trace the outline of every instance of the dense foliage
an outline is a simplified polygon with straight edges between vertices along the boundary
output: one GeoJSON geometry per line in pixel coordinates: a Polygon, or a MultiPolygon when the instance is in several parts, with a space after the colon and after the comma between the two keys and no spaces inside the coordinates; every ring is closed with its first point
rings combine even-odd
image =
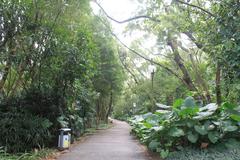
{"type": "Polygon", "coordinates": [[[144,37],[138,39],[130,46],[131,50],[123,55],[124,64],[128,68],[129,82],[131,84],[125,95],[134,95],[129,98],[122,96],[123,102],[127,100],[125,107],[120,100],[116,108],[125,108],[122,116],[120,110],[117,110],[116,116],[120,117],[128,114],[128,110],[132,109],[133,103],[137,104],[137,111],[153,111],[155,107],[154,102],[160,102],[164,104],[172,105],[174,99],[186,97],[190,95],[206,104],[215,102],[219,105],[224,101],[228,101],[235,104],[239,104],[240,100],[239,81],[239,29],[239,12],[240,6],[238,1],[232,0],[215,1],[197,0],[188,1],[176,0],[169,1],[159,0],[155,2],[149,0],[139,1],[139,7],[135,19],[130,21],[128,28],[134,33],[135,30],[145,32],[144,37]],[[156,43],[151,49],[147,49],[143,46],[149,41],[153,41],[155,37],[156,43]],[[143,14],[152,18],[146,18],[142,21],[136,17],[143,14]],[[154,65],[156,68],[153,73],[149,66],[154,65]]]}
{"type": "Polygon", "coordinates": [[[146,143],[151,150],[159,152],[164,159],[167,156],[169,152],[179,150],[184,146],[193,145],[199,146],[201,148],[207,148],[208,145],[218,143],[230,137],[233,138],[239,138],[239,126],[240,116],[239,107],[226,103],[219,107],[216,104],[212,103],[205,106],[200,106],[196,103],[192,97],[189,97],[184,100],[180,99],[175,101],[172,107],[164,105],[158,104],[161,109],[156,111],[154,114],[150,112],[142,115],[138,115],[130,119],[130,123],[133,127],[132,132],[144,143],[146,143]]]}
{"type": "Polygon", "coordinates": [[[102,121],[107,122],[108,117],[112,111],[112,105],[115,100],[116,94],[121,91],[122,82],[124,77],[117,58],[117,45],[110,36],[108,32],[92,13],[88,0],[72,1],[4,1],[0,1],[0,55],[0,125],[1,135],[0,142],[0,146],[5,148],[9,152],[21,152],[35,148],[40,148],[51,145],[56,145],[58,133],[58,129],[62,127],[70,127],[72,130],[73,138],[77,137],[85,131],[85,128],[97,126],[102,121]]]}
{"type": "MultiPolygon", "coordinates": [[[[128,51],[123,51],[120,58],[123,65],[129,76],[126,89],[116,104],[114,114],[116,118],[125,120],[131,116],[130,124],[133,126],[133,133],[144,143],[148,145],[151,150],[159,152],[162,157],[167,157],[168,154],[186,147],[192,146],[198,149],[189,150],[197,155],[184,155],[184,149],[179,158],[175,153],[175,159],[205,159],[207,156],[210,160],[214,155],[209,155],[201,154],[200,148],[206,148],[211,145],[214,148],[220,145],[229,138],[239,138],[239,108],[236,107],[240,104],[239,75],[239,55],[239,35],[240,5],[239,1],[231,0],[225,0],[221,1],[215,0],[193,0],[189,1],[183,0],[174,0],[170,1],[160,0],[155,1],[147,0],[139,1],[139,6],[137,14],[132,18],[125,21],[131,22],[127,25],[132,34],[136,31],[141,31],[145,33],[143,37],[137,39],[128,47],[128,51]],[[150,48],[145,48],[145,42],[156,40],[156,44],[150,48]],[[197,101],[195,103],[193,98],[188,98],[184,101],[178,99],[191,96],[197,101]],[[139,15],[146,16],[143,20],[139,19],[139,15]],[[159,110],[162,106],[165,110],[159,110]],[[168,105],[162,105],[157,102],[168,105]],[[154,64],[155,68],[151,68],[154,64]]],[[[227,152],[228,158],[235,156],[236,152],[227,152]]],[[[208,151],[202,151],[208,154],[208,151]]]]}
{"type": "MultiPolygon", "coordinates": [[[[147,144],[151,150],[159,152],[164,158],[172,151],[180,150],[182,147],[189,146],[204,148],[212,144],[224,143],[229,138],[235,138],[239,137],[240,70],[240,2],[235,0],[155,0],[138,0],[139,4],[136,11],[136,16],[120,23],[130,22],[126,29],[132,31],[132,36],[136,30],[145,35],[141,38],[137,39],[129,46],[125,44],[112,32],[110,23],[102,16],[94,16],[88,0],[53,1],[35,0],[16,1],[2,0],[0,4],[0,135],[0,146],[8,157],[7,152],[23,152],[38,148],[56,145],[59,127],[68,127],[72,129],[73,139],[80,136],[87,128],[96,127],[102,122],[108,122],[108,118],[113,111],[115,118],[126,120],[131,117],[130,123],[133,127],[133,132],[142,142],[147,144]],[[145,43],[155,41],[157,42],[150,48],[145,48],[145,43]],[[184,100],[186,96],[191,96],[184,100]]],[[[110,19],[115,20],[108,15],[110,19]]]]}

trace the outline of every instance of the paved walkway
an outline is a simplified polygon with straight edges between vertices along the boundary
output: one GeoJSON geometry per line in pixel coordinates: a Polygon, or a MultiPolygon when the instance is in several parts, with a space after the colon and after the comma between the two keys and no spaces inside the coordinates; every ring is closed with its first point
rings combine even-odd
{"type": "Polygon", "coordinates": [[[98,133],[86,138],[86,140],[85,140],[76,146],[70,149],[70,152],[64,154],[59,157],[58,160],[149,160],[151,159],[148,155],[144,148],[129,134],[130,128],[128,124],[124,122],[114,120],[114,127],[111,128],[106,130],[102,130],[98,132],[98,133]]]}

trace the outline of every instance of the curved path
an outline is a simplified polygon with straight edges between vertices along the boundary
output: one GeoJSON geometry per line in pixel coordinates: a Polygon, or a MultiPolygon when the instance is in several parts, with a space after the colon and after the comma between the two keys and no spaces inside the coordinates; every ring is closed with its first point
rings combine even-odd
{"type": "Polygon", "coordinates": [[[77,145],[71,148],[69,152],[60,156],[57,160],[149,160],[151,159],[147,152],[145,151],[144,147],[140,145],[138,141],[133,138],[129,133],[130,132],[130,128],[128,124],[120,121],[115,120],[113,121],[114,125],[112,128],[106,130],[102,130],[95,134],[88,137],[84,141],[77,145]]]}

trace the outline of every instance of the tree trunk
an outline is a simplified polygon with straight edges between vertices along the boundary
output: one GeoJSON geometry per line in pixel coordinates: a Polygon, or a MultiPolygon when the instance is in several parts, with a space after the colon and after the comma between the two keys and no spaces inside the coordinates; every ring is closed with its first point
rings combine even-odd
{"type": "Polygon", "coordinates": [[[98,129],[98,127],[100,119],[100,98],[102,97],[99,96],[96,103],[96,118],[95,116],[96,120],[96,129],[98,129]]]}
{"type": "MultiPolygon", "coordinates": [[[[207,53],[209,52],[205,47],[204,49],[204,45],[198,42],[194,36],[193,36],[191,32],[182,32],[187,35],[192,42],[195,43],[196,46],[203,51],[207,53]]],[[[207,91],[206,89],[206,98],[209,104],[211,101],[211,96],[208,89],[207,91]]]]}
{"type": "Polygon", "coordinates": [[[105,116],[106,120],[105,118],[106,123],[108,123],[108,118],[111,112],[112,108],[113,98],[113,93],[111,88],[110,98],[108,108],[108,110],[106,114],[106,118],[105,116]]]}
{"type": "Polygon", "coordinates": [[[2,78],[0,82],[0,90],[1,92],[3,88],[7,79],[9,72],[11,68],[11,60],[9,59],[8,58],[7,62],[6,66],[5,66],[2,78]]]}
{"type": "Polygon", "coordinates": [[[221,79],[221,69],[219,63],[220,62],[217,62],[216,77],[216,83],[215,81],[216,85],[216,100],[218,105],[220,105],[222,103],[221,94],[221,83],[220,85],[221,79]]]}
{"type": "Polygon", "coordinates": [[[197,89],[193,83],[193,82],[185,66],[182,61],[182,59],[177,49],[177,45],[176,42],[172,41],[174,40],[169,39],[168,42],[168,44],[171,48],[172,49],[175,63],[179,66],[178,67],[181,71],[183,75],[183,78],[182,78],[185,84],[191,92],[192,91],[197,91],[197,89]]]}

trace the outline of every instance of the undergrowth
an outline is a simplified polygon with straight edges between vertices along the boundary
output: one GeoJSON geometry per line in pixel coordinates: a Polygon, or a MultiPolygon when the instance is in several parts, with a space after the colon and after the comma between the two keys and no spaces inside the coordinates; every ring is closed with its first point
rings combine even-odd
{"type": "Polygon", "coordinates": [[[147,113],[142,115],[138,115],[133,117],[129,121],[132,127],[132,134],[136,135],[140,140],[143,143],[147,145],[149,149],[160,154],[162,158],[168,157],[172,152],[177,151],[182,148],[188,147],[192,146],[202,148],[206,148],[212,145],[220,145],[217,143],[221,143],[230,138],[234,138],[239,139],[240,123],[240,107],[226,102],[219,106],[213,103],[203,106],[198,105],[192,97],[189,97],[184,100],[180,99],[175,102],[173,106],[169,106],[158,104],[159,109],[154,113],[147,113]]]}
{"type": "Polygon", "coordinates": [[[10,154],[5,152],[4,150],[0,150],[0,160],[40,160],[46,158],[52,154],[53,154],[54,150],[52,149],[43,149],[41,150],[37,150],[32,152],[26,153],[10,154]]]}
{"type": "Polygon", "coordinates": [[[175,152],[171,153],[167,159],[165,160],[239,160],[240,158],[240,142],[239,142],[235,140],[231,139],[224,143],[220,143],[217,145],[212,146],[207,149],[202,149],[191,147],[184,148],[180,151],[175,152]]]}

